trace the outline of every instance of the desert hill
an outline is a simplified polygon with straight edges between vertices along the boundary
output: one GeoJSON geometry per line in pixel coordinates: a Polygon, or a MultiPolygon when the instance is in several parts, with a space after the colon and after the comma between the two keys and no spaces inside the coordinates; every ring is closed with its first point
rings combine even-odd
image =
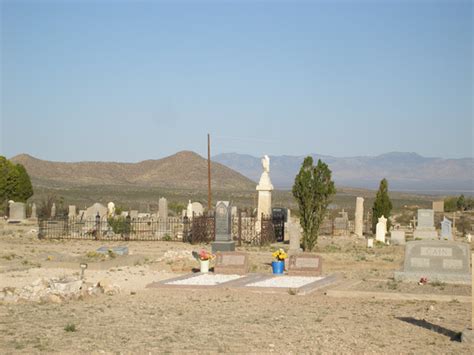
{"type": "MultiPolygon", "coordinates": [[[[207,160],[193,152],[183,151],[173,155],[157,160],[148,160],[136,163],[102,162],[57,162],[41,160],[25,154],[15,156],[11,160],[16,163],[20,163],[25,166],[35,186],[46,187],[59,187],[59,188],[91,185],[138,186],[185,189],[207,190],[207,160]]],[[[222,190],[255,190],[255,183],[239,173],[219,163],[211,162],[212,188],[222,190]]]]}

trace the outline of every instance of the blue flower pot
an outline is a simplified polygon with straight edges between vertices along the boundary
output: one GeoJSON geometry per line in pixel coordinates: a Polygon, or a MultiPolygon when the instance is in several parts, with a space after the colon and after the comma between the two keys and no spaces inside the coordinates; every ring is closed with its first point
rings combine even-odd
{"type": "Polygon", "coordinates": [[[285,265],[284,261],[273,261],[272,264],[273,274],[283,274],[284,272],[284,265],[285,265]]]}

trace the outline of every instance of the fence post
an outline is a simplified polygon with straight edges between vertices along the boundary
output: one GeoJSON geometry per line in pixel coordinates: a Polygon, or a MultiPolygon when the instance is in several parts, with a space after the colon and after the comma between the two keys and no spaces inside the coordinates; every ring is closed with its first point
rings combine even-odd
{"type": "Polygon", "coordinates": [[[99,239],[100,231],[100,227],[101,219],[99,213],[100,212],[98,212],[95,218],[96,219],[95,228],[96,228],[95,233],[95,239],[97,240],[99,239]]]}

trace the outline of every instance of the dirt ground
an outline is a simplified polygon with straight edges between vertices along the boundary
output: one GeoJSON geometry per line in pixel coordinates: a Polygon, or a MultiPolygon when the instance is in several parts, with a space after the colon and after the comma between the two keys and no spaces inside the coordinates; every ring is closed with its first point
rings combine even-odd
{"type": "MultiPolygon", "coordinates": [[[[207,247],[174,242],[111,242],[38,240],[33,230],[36,226],[8,226],[2,222],[0,226],[0,287],[24,287],[39,278],[79,274],[79,264],[84,261],[89,265],[85,273],[87,281],[96,282],[106,278],[121,287],[121,294],[110,296],[104,295],[59,304],[47,303],[0,304],[0,348],[2,353],[159,353],[378,353],[437,353],[470,354],[473,349],[459,341],[459,334],[471,322],[471,304],[465,302],[405,301],[355,297],[333,297],[326,294],[326,288],[304,296],[284,292],[276,294],[235,289],[182,290],[144,287],[149,283],[191,272],[199,264],[183,252],[207,247]],[[102,245],[112,246],[127,245],[131,255],[104,258],[93,252],[102,245]],[[74,325],[76,331],[65,331],[66,325],[74,325]]],[[[364,241],[348,237],[321,238],[318,243],[317,253],[322,256],[324,274],[339,273],[341,282],[328,288],[352,285],[354,290],[398,293],[471,296],[470,286],[440,284],[419,286],[415,283],[400,283],[393,280],[393,272],[401,268],[404,247],[388,246],[367,250],[364,241]]],[[[271,273],[271,248],[242,248],[250,253],[251,272],[271,273]]]]}

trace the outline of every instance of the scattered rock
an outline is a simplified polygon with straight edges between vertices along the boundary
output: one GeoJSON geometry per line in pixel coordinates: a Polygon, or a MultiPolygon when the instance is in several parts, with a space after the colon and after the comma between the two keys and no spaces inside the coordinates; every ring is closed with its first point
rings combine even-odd
{"type": "Polygon", "coordinates": [[[31,284],[19,289],[7,287],[0,291],[0,302],[8,303],[31,302],[60,303],[67,300],[82,299],[91,296],[98,296],[102,294],[113,295],[120,292],[120,288],[116,285],[112,284],[109,280],[105,279],[95,285],[89,284],[76,277],[67,277],[63,278],[54,278],[48,279],[42,278],[37,280],[31,284]]]}

